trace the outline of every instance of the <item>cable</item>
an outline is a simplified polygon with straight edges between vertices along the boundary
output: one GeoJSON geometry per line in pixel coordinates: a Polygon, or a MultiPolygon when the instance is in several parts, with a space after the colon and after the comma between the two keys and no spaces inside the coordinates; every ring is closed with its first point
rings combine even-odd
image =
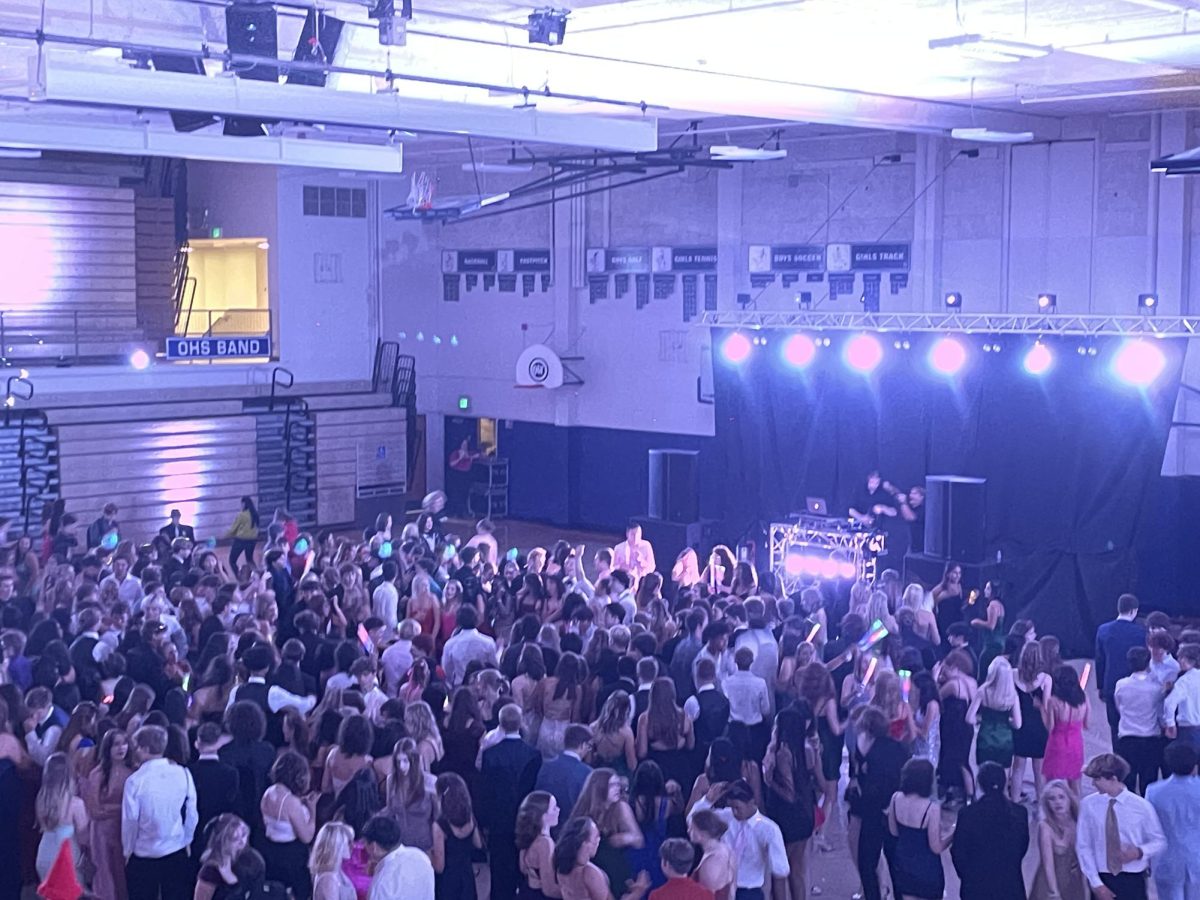
{"type": "Polygon", "coordinates": [[[882,165],[882,160],[876,160],[865,177],[855,186],[850,191],[836,208],[831,211],[826,218],[814,231],[804,243],[810,243],[829,225],[832,220],[844,207],[849,201],[868,181],[876,169],[882,165]]]}
{"type": "Polygon", "coordinates": [[[482,193],[476,161],[473,146],[472,138],[468,135],[467,140],[471,163],[477,194],[477,199],[482,199],[482,193]]]}
{"type": "Polygon", "coordinates": [[[916,204],[944,175],[951,165],[961,156],[970,151],[960,150],[955,152],[941,170],[887,226],[876,240],[876,242],[881,241],[887,234],[916,204]]]}

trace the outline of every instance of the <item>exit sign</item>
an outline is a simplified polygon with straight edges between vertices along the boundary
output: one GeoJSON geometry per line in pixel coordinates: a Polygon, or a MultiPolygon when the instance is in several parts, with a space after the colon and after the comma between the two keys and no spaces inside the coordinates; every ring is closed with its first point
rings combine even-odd
{"type": "Polygon", "coordinates": [[[458,409],[461,411],[468,411],[471,405],[469,396],[465,395],[461,395],[458,399],[458,409]]]}
{"type": "Polygon", "coordinates": [[[212,227],[210,231],[210,237],[213,239],[218,239],[222,238],[223,234],[223,229],[220,227],[212,227]]]}

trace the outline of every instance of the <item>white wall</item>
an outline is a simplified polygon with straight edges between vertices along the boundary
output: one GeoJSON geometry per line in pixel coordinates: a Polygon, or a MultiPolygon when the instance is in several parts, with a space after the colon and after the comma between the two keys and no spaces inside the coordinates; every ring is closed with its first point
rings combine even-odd
{"type": "MultiPolygon", "coordinates": [[[[718,244],[720,255],[719,305],[734,310],[736,293],[749,291],[748,244],[912,241],[914,258],[908,287],[893,295],[885,272],[880,296],[884,310],[940,310],[945,291],[961,291],[968,311],[1034,311],[1038,292],[1056,292],[1060,313],[1135,313],[1138,293],[1159,290],[1162,315],[1200,312],[1200,209],[1189,179],[1164,179],[1148,171],[1151,158],[1196,144],[1198,118],[1185,113],[1069,120],[1065,140],[1051,144],[982,145],[973,159],[958,152],[970,146],[934,137],[879,133],[793,141],[787,159],[724,171],[694,171],[646,185],[536,210],[456,225],[385,222],[382,228],[383,334],[417,356],[422,412],[454,414],[459,394],[471,395],[473,414],[574,425],[712,434],[712,407],[696,402],[696,381],[708,332],[682,322],[680,294],[636,311],[633,293],[591,304],[579,267],[586,246],[718,244]],[[442,302],[440,250],[553,246],[557,272],[551,292],[530,296],[462,291],[460,303],[442,302]],[[523,345],[541,339],[561,353],[586,357],[579,367],[586,383],[551,393],[512,389],[514,362],[523,345]],[[680,358],[660,360],[660,341],[682,332],[686,349],[680,358]],[[880,163],[881,156],[899,153],[900,163],[880,163]]],[[[413,151],[405,164],[436,175],[441,195],[474,196],[477,188],[459,159],[425,158],[413,151]]],[[[783,289],[781,282],[753,293],[757,309],[794,309],[797,292],[809,289],[824,309],[857,309],[857,295],[821,304],[826,284],[804,285],[783,289]]],[[[520,183],[521,175],[483,175],[479,193],[486,196],[520,183]]],[[[404,202],[408,184],[385,183],[383,207],[404,202]]]]}

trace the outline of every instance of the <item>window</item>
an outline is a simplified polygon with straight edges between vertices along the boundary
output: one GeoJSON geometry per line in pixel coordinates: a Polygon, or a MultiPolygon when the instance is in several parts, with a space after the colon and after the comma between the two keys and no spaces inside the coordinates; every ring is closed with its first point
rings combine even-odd
{"type": "Polygon", "coordinates": [[[366,218],[366,189],[308,185],[303,188],[303,215],[310,216],[349,218],[366,218]]]}

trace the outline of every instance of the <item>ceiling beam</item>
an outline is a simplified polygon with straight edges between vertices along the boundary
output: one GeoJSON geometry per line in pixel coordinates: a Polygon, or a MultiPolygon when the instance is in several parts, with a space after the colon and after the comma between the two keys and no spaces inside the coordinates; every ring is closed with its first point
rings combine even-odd
{"type": "Polygon", "coordinates": [[[251,138],[203,132],[179,133],[147,124],[140,127],[128,124],[90,122],[85,119],[51,121],[42,116],[31,116],[19,109],[0,114],[0,146],[136,156],[166,157],[240,163],[253,163],[391,174],[402,172],[402,147],[268,136],[251,138]]]}
{"type": "Polygon", "coordinates": [[[212,77],[136,69],[113,63],[99,65],[93,60],[79,60],[66,53],[47,53],[30,60],[30,98],[94,106],[204,112],[224,116],[320,123],[381,130],[404,130],[637,152],[657,148],[657,119],[647,116],[627,119],[548,112],[532,108],[518,109],[412,98],[393,93],[369,94],[300,85],[283,85],[228,76],[212,77]]]}

